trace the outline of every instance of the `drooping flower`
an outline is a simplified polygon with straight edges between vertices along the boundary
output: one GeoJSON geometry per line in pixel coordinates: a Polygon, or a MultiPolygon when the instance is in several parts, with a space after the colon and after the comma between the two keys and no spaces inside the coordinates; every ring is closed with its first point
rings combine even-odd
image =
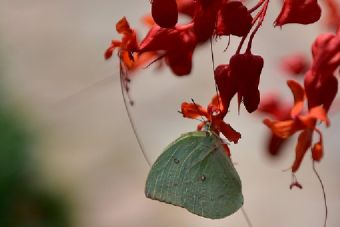
{"type": "Polygon", "coordinates": [[[291,167],[292,172],[294,173],[298,170],[303,159],[308,149],[311,148],[312,153],[314,153],[312,157],[314,161],[320,161],[323,153],[323,143],[321,131],[316,127],[318,121],[324,122],[329,127],[329,120],[326,113],[325,109],[321,106],[317,106],[310,109],[304,115],[302,111],[305,98],[304,90],[302,86],[296,82],[290,79],[287,83],[291,90],[294,96],[294,105],[291,110],[290,115],[290,119],[286,120],[274,120],[264,119],[263,123],[268,126],[275,135],[281,138],[286,139],[288,138],[297,132],[300,132],[297,143],[295,151],[295,159],[291,167]],[[312,140],[314,131],[319,135],[319,141],[315,143],[312,148],[312,140]]]}
{"type": "Polygon", "coordinates": [[[275,26],[281,26],[289,23],[310,24],[315,22],[319,20],[321,16],[321,9],[319,5],[318,4],[317,0],[284,0],[283,6],[280,13],[274,22],[275,26]]]}
{"type": "Polygon", "coordinates": [[[176,0],[152,0],[151,5],[152,3],[152,10],[151,10],[154,21],[161,27],[165,28],[169,28],[173,27],[177,24],[178,18],[178,10],[176,0]]]}
{"type": "Polygon", "coordinates": [[[340,23],[337,34],[333,34],[329,33],[318,36],[312,46],[312,50],[313,58],[312,64],[310,68],[305,75],[304,83],[308,100],[308,107],[311,108],[317,106],[322,105],[327,112],[333,102],[338,90],[338,81],[335,75],[335,71],[340,65],[340,23]]]}
{"type": "Polygon", "coordinates": [[[233,35],[241,37],[247,35],[250,30],[252,26],[252,22],[253,18],[247,9],[242,2],[238,1],[227,1],[222,4],[218,13],[216,29],[216,35],[220,36],[223,35],[233,35]]]}
{"type": "Polygon", "coordinates": [[[194,18],[193,20],[194,24],[194,32],[197,38],[198,43],[199,42],[204,42],[210,38],[213,35],[217,19],[217,14],[221,4],[221,0],[213,0],[209,1],[205,0],[198,0],[196,3],[194,18]]]}
{"type": "Polygon", "coordinates": [[[260,94],[258,88],[260,77],[264,62],[262,56],[253,55],[250,51],[243,54],[235,54],[230,60],[230,64],[218,66],[215,71],[215,80],[223,102],[223,105],[228,108],[231,100],[236,93],[238,94],[238,108],[240,108],[241,102],[243,102],[248,112],[250,113],[256,110],[259,104],[260,100],[260,94]]]}

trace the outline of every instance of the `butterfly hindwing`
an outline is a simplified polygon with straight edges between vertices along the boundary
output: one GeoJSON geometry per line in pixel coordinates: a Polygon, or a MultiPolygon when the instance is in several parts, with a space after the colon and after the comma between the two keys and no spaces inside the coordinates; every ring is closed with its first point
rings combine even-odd
{"type": "Polygon", "coordinates": [[[241,190],[241,181],[235,169],[228,156],[225,154],[224,149],[219,137],[212,132],[208,131],[202,132],[194,132],[186,133],[169,145],[156,161],[152,167],[148,176],[146,184],[145,193],[147,197],[164,202],[183,207],[195,214],[212,219],[223,218],[237,211],[243,205],[243,198],[241,190]]]}

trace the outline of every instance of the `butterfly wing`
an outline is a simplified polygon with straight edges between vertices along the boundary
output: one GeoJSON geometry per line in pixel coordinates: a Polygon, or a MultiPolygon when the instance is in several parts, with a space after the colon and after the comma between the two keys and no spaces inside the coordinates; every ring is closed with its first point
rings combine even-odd
{"type": "Polygon", "coordinates": [[[213,133],[209,132],[194,132],[186,133],[169,145],[156,161],[152,167],[149,173],[146,184],[145,193],[148,198],[168,203],[185,208],[189,211],[197,215],[213,219],[223,218],[237,211],[243,204],[243,198],[241,190],[241,181],[234,167],[229,158],[225,153],[220,138],[213,133]]]}

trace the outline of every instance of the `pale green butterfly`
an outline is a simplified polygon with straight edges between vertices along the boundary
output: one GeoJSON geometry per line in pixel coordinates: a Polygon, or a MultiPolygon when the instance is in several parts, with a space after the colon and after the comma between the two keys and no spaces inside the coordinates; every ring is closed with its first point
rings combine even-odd
{"type": "Polygon", "coordinates": [[[213,132],[209,130],[185,133],[169,145],[152,166],[147,179],[145,190],[146,197],[185,208],[192,213],[208,218],[215,219],[223,218],[232,214],[238,210],[243,204],[243,197],[241,189],[241,180],[230,159],[226,154],[220,138],[213,132]]]}

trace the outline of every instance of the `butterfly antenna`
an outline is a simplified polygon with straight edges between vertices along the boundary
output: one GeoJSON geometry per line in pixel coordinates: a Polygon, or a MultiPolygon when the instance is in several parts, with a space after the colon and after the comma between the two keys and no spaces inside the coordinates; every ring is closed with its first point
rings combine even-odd
{"type": "Polygon", "coordinates": [[[314,172],[317,177],[322,188],[323,196],[324,203],[325,209],[325,214],[324,227],[326,227],[328,215],[328,209],[326,197],[324,185],[322,180],[320,176],[315,167],[315,161],[313,161],[312,167],[314,172]]]}
{"type": "Polygon", "coordinates": [[[133,120],[132,116],[130,112],[128,102],[131,106],[131,100],[129,96],[128,95],[128,91],[126,85],[127,72],[125,71],[123,66],[121,62],[120,63],[120,76],[121,90],[123,98],[124,104],[127,114],[129,121],[133,131],[138,144],[141,150],[143,155],[149,166],[151,166],[151,162],[145,152],[145,150],[141,140],[139,136],[133,120]],[[128,101],[129,99],[129,103],[128,101]]]}
{"type": "MultiPolygon", "coordinates": [[[[198,113],[200,112],[200,111],[197,104],[195,102],[193,98],[191,98],[191,100],[195,107],[198,113]]],[[[201,119],[201,122],[204,122],[205,121],[203,117],[201,116],[200,115],[201,119]]]]}

